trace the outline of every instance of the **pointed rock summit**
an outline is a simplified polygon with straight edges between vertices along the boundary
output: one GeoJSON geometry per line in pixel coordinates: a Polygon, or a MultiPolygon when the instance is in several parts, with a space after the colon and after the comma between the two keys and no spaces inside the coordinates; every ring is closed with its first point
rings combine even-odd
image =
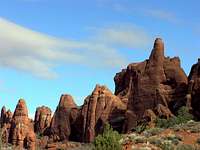
{"type": "Polygon", "coordinates": [[[149,59],[151,60],[155,60],[159,61],[161,58],[163,61],[164,57],[164,44],[161,38],[157,38],[154,43],[153,49],[149,59]]]}
{"type": "Polygon", "coordinates": [[[65,94],[63,95],[62,95],[60,100],[59,105],[58,107],[71,108],[76,108],[77,106],[74,101],[71,95],[65,94]]]}
{"type": "Polygon", "coordinates": [[[34,131],[37,133],[42,134],[45,130],[46,129],[50,126],[51,119],[51,115],[52,113],[50,108],[43,106],[42,107],[38,107],[36,110],[34,122],[34,131]]]}
{"type": "Polygon", "coordinates": [[[112,123],[114,128],[116,127],[116,131],[117,130],[122,130],[119,128],[117,128],[123,121],[123,116],[126,109],[126,105],[105,86],[96,85],[96,86],[91,95],[90,95],[86,98],[84,103],[81,109],[81,115],[79,116],[83,121],[81,129],[83,129],[81,134],[82,138],[82,141],[87,142],[92,142],[97,135],[102,132],[104,124],[108,122],[112,123]],[[115,121],[112,119],[116,119],[117,121],[113,122],[115,121]],[[120,118],[118,120],[116,118],[120,118]]]}
{"type": "Polygon", "coordinates": [[[71,127],[73,123],[76,119],[77,113],[78,113],[78,109],[71,95],[65,94],[66,95],[62,95],[60,99],[59,105],[58,105],[56,110],[51,121],[50,129],[49,129],[48,133],[45,134],[49,135],[52,139],[53,141],[68,140],[71,133],[71,127]]]}
{"type": "Polygon", "coordinates": [[[126,122],[124,126],[124,132],[127,132],[131,130],[136,126],[136,122],[142,118],[145,111],[149,109],[154,110],[159,104],[159,106],[163,105],[164,107],[169,108],[173,111],[177,109],[180,105],[184,99],[187,88],[187,77],[180,65],[180,61],[178,57],[170,58],[164,56],[164,45],[163,41],[159,37],[155,41],[149,60],[144,61],[140,63],[133,63],[128,65],[127,69],[123,69],[122,72],[116,74],[115,79],[114,77],[116,87],[114,93],[122,99],[127,99],[128,103],[128,109],[126,115],[126,122]]]}
{"type": "Polygon", "coordinates": [[[28,117],[28,110],[25,101],[26,100],[20,99],[17,105],[12,119],[10,133],[9,138],[9,142],[18,147],[21,149],[24,148],[32,150],[35,150],[35,146],[36,138],[33,128],[30,121],[28,117]]]}

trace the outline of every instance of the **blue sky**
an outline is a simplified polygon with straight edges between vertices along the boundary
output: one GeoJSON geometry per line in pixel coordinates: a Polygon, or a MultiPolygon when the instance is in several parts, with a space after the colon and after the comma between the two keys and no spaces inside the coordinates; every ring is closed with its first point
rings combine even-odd
{"type": "Polygon", "coordinates": [[[191,67],[197,60],[200,55],[200,2],[197,0],[176,0],[172,1],[168,0],[159,1],[155,0],[122,0],[44,0],[1,0],[0,5],[0,91],[0,107],[4,105],[13,111],[19,98],[24,98],[28,105],[30,116],[34,116],[33,115],[37,106],[47,105],[54,111],[58,103],[61,94],[68,93],[72,95],[78,105],[82,104],[86,96],[90,94],[97,83],[106,85],[114,92],[114,83],[113,79],[114,75],[131,62],[135,62],[142,61],[148,57],[151,51],[154,39],[161,36],[165,43],[165,50],[166,56],[179,56],[181,59],[182,66],[188,75],[191,67]]]}

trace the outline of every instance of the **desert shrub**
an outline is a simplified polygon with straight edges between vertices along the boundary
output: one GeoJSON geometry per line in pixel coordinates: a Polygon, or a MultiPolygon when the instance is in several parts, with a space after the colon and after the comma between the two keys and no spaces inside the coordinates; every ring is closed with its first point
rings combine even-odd
{"type": "Polygon", "coordinates": [[[164,141],[159,147],[163,150],[175,150],[174,145],[170,142],[172,141],[164,141]]]}
{"type": "Polygon", "coordinates": [[[157,118],[155,122],[157,127],[162,128],[167,128],[175,126],[175,125],[187,123],[189,121],[193,119],[193,117],[191,113],[190,115],[188,108],[184,106],[185,107],[181,107],[178,111],[178,112],[177,116],[172,117],[167,120],[168,119],[157,118]]]}
{"type": "Polygon", "coordinates": [[[168,136],[164,138],[164,139],[172,142],[172,144],[177,145],[178,145],[181,140],[182,142],[182,138],[180,136],[172,135],[170,136],[168,136]]]}
{"type": "Polygon", "coordinates": [[[196,150],[194,149],[196,148],[191,145],[183,144],[181,144],[177,146],[176,150],[196,150]]]}
{"type": "Polygon", "coordinates": [[[116,131],[113,131],[112,127],[107,123],[106,122],[103,133],[102,135],[98,135],[95,139],[93,143],[94,145],[94,150],[121,150],[122,148],[121,144],[119,142],[121,138],[120,134],[116,131]]]}
{"type": "Polygon", "coordinates": [[[189,113],[189,109],[188,108],[184,106],[185,107],[181,107],[178,111],[178,116],[177,117],[179,124],[183,123],[187,123],[189,121],[194,119],[193,115],[189,113]]]}
{"type": "Polygon", "coordinates": [[[159,138],[151,137],[153,138],[148,139],[149,143],[159,147],[162,145],[162,140],[159,138]]]}
{"type": "Polygon", "coordinates": [[[135,144],[142,143],[146,143],[147,139],[146,141],[146,138],[141,136],[142,137],[137,137],[133,139],[135,140],[133,140],[135,144]]]}
{"type": "Polygon", "coordinates": [[[159,134],[164,130],[160,128],[151,128],[153,129],[149,129],[145,131],[144,130],[144,135],[147,137],[154,136],[159,134]]]}

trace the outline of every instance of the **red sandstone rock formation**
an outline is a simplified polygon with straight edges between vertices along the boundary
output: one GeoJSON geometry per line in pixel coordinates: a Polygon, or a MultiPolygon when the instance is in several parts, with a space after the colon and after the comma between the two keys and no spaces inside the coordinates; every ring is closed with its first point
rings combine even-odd
{"type": "Polygon", "coordinates": [[[10,110],[6,111],[6,107],[4,105],[1,110],[0,124],[0,127],[3,128],[3,126],[4,126],[11,123],[12,116],[12,112],[10,110]]]}
{"type": "MultiPolygon", "coordinates": [[[[58,105],[51,122],[50,128],[47,134],[50,135],[51,139],[52,137],[54,141],[57,141],[68,140],[71,133],[71,126],[76,119],[76,117],[78,113],[78,109],[72,97],[73,96],[67,95],[62,95],[60,99],[59,105],[58,105]]],[[[79,130],[81,130],[80,128],[79,130]]]]}
{"type": "Polygon", "coordinates": [[[143,62],[139,63],[133,63],[128,65],[127,69],[123,69],[122,72],[116,74],[115,79],[114,77],[116,87],[115,92],[117,96],[125,101],[128,101],[128,110],[126,114],[126,122],[124,128],[125,132],[132,130],[136,124],[134,120],[140,120],[147,109],[154,109],[159,103],[166,107],[171,109],[173,111],[177,109],[182,102],[180,102],[184,99],[187,88],[187,77],[180,65],[180,61],[178,57],[170,58],[164,56],[164,45],[161,39],[159,38],[155,40],[154,46],[149,59],[143,62]]]}
{"type": "Polygon", "coordinates": [[[23,147],[31,150],[35,150],[35,143],[36,139],[35,134],[32,127],[31,128],[31,123],[28,117],[28,112],[25,101],[21,99],[20,99],[16,107],[11,123],[11,127],[9,135],[9,141],[14,145],[20,147],[18,148],[23,148],[23,147]]]}
{"type": "Polygon", "coordinates": [[[126,108],[126,106],[117,96],[113,95],[111,91],[106,88],[105,86],[101,86],[97,85],[91,95],[90,95],[86,98],[83,106],[82,106],[79,118],[81,118],[83,122],[81,129],[82,129],[82,140],[86,142],[90,142],[94,140],[94,137],[98,135],[102,130],[105,123],[105,122],[109,122],[120,121],[122,120],[117,120],[118,117],[120,119],[122,112],[124,112],[126,108]]]}
{"type": "Polygon", "coordinates": [[[188,93],[186,98],[187,102],[186,102],[188,107],[193,109],[193,112],[195,116],[199,119],[200,119],[200,58],[197,63],[193,65],[190,73],[188,79],[189,80],[188,93]]]}
{"type": "Polygon", "coordinates": [[[42,107],[38,107],[36,110],[34,122],[34,130],[37,134],[38,133],[42,134],[46,128],[47,129],[50,125],[51,121],[51,113],[52,113],[50,108],[43,106],[42,107]]]}
{"type": "Polygon", "coordinates": [[[1,110],[0,125],[2,137],[2,142],[4,143],[8,143],[9,134],[11,123],[12,117],[12,113],[9,109],[7,112],[5,106],[3,106],[1,110]]]}

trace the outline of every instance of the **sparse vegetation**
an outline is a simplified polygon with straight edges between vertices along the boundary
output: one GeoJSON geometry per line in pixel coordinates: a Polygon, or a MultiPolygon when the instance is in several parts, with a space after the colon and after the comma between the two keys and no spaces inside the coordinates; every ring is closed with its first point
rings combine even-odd
{"type": "Polygon", "coordinates": [[[194,146],[185,144],[181,144],[177,146],[176,150],[197,150],[194,146]]]}
{"type": "Polygon", "coordinates": [[[147,126],[144,124],[140,125],[138,125],[135,129],[136,134],[137,133],[141,133],[147,129],[147,126]]]}
{"type": "Polygon", "coordinates": [[[171,141],[164,141],[159,147],[163,150],[174,150],[175,149],[174,146],[171,141]]]}
{"type": "Polygon", "coordinates": [[[158,128],[151,128],[153,129],[149,129],[143,132],[143,134],[147,137],[154,136],[161,133],[163,130],[164,129],[158,128]]]}
{"type": "Polygon", "coordinates": [[[193,119],[193,117],[191,113],[190,115],[188,108],[184,106],[185,107],[181,107],[178,111],[178,115],[170,118],[168,120],[166,119],[161,118],[157,118],[155,124],[156,122],[156,126],[160,128],[167,128],[175,126],[175,125],[187,123],[189,121],[193,119]]]}
{"type": "Polygon", "coordinates": [[[120,134],[116,131],[113,131],[112,127],[107,123],[106,122],[104,129],[104,131],[102,135],[98,135],[95,139],[93,145],[94,143],[94,150],[121,150],[122,148],[121,144],[119,142],[121,138],[120,134]]]}

